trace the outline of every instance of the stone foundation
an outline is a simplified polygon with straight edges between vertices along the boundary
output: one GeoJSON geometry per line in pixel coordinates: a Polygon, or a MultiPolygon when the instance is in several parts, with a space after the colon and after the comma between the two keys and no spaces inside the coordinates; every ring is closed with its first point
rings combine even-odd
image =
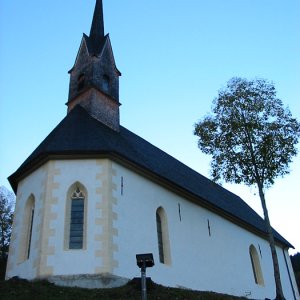
{"type": "Polygon", "coordinates": [[[119,287],[124,285],[128,283],[129,279],[121,277],[116,276],[111,274],[101,274],[95,275],[84,274],[80,275],[76,275],[54,276],[47,277],[48,281],[56,285],[70,287],[77,287],[93,289],[96,288],[110,288],[119,287]]]}

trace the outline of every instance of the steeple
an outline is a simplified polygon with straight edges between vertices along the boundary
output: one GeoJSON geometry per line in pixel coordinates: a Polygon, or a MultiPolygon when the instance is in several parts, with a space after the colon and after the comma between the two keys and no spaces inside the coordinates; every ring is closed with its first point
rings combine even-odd
{"type": "Polygon", "coordinates": [[[104,34],[104,28],[103,7],[102,0],[96,0],[92,23],[89,37],[84,33],[80,46],[73,68],[69,71],[70,75],[69,96],[67,104],[69,113],[78,103],[83,107],[95,118],[106,125],[117,131],[119,130],[119,77],[121,74],[116,66],[109,36],[104,34]]]}
{"type": "Polygon", "coordinates": [[[100,50],[101,46],[101,42],[103,41],[104,37],[104,26],[103,11],[103,7],[102,0],[97,0],[96,2],[92,23],[89,38],[90,41],[93,45],[95,49],[100,50]]]}

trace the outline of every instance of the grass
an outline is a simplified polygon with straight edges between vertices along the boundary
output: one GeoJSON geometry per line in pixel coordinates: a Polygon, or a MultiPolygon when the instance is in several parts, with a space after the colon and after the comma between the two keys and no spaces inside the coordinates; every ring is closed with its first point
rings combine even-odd
{"type": "MultiPolygon", "coordinates": [[[[0,299],[11,300],[21,299],[24,300],[90,300],[95,299],[108,300],[112,299],[121,300],[141,300],[141,294],[139,285],[135,280],[131,281],[126,285],[122,287],[109,289],[90,289],[76,288],[60,287],[45,281],[38,281],[32,282],[20,279],[12,279],[8,281],[0,281],[0,299]]],[[[151,282],[148,286],[148,300],[220,300],[247,299],[209,292],[202,292],[164,287],[151,282]]]]}

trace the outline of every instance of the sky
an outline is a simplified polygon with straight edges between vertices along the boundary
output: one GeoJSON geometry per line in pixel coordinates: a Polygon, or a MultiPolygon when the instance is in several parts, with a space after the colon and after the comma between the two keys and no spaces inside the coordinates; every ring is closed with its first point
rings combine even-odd
{"type": "MultiPolygon", "coordinates": [[[[121,124],[205,176],[209,177],[210,157],[201,153],[197,146],[197,139],[193,134],[194,124],[210,112],[212,101],[229,79],[236,76],[249,79],[264,78],[274,82],[279,97],[296,118],[300,119],[300,0],[294,0],[184,0],[103,0],[104,8],[105,30],[110,36],[117,66],[123,75],[120,79],[121,124]]],[[[83,33],[89,34],[95,0],[27,0],[0,0],[0,184],[11,189],[7,179],[66,115],[66,103],[68,95],[69,76],[68,72],[73,66],[83,33]]],[[[265,192],[272,225],[295,247],[290,253],[300,252],[300,194],[297,188],[300,182],[300,153],[290,166],[291,174],[276,180],[273,187],[265,192]]],[[[256,188],[225,184],[223,186],[238,195],[262,216],[262,212],[256,188]]]]}

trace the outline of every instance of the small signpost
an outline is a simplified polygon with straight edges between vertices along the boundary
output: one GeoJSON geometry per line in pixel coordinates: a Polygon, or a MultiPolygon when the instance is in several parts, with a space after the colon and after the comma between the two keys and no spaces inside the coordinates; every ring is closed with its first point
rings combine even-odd
{"type": "Polygon", "coordinates": [[[147,295],[146,276],[146,269],[147,267],[151,267],[154,265],[154,261],[152,253],[148,253],[146,254],[137,254],[136,257],[137,264],[140,269],[141,267],[141,280],[142,300],[147,300],[147,295]]]}

